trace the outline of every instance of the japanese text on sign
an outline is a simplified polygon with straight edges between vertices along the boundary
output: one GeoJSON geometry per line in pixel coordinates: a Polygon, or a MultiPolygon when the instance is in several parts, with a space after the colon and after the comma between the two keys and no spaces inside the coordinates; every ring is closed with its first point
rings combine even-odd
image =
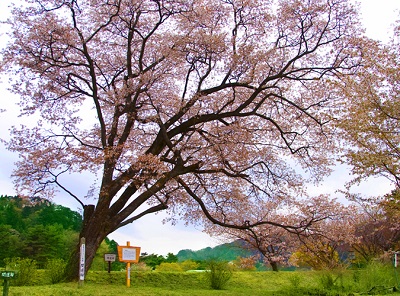
{"type": "Polygon", "coordinates": [[[136,251],[136,249],[132,248],[122,248],[122,260],[127,261],[136,261],[137,256],[136,251]]]}
{"type": "Polygon", "coordinates": [[[1,273],[1,277],[4,278],[13,278],[15,276],[15,272],[13,271],[2,271],[1,273]]]}
{"type": "Polygon", "coordinates": [[[116,254],[104,254],[104,260],[110,262],[112,262],[116,261],[116,254]]]}
{"type": "Polygon", "coordinates": [[[140,251],[140,247],[124,246],[118,246],[118,251],[119,261],[124,262],[137,263],[139,260],[140,251]]]}

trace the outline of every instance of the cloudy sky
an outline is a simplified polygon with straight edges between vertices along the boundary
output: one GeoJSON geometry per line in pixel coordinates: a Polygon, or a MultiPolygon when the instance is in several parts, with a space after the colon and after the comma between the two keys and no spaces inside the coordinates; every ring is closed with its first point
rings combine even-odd
{"type": "MultiPolygon", "coordinates": [[[[140,246],[143,252],[153,253],[165,255],[169,252],[176,253],[182,249],[189,249],[196,250],[221,243],[220,239],[210,237],[194,227],[187,227],[180,223],[174,226],[162,223],[163,214],[145,216],[139,221],[108,236],[123,245],[128,241],[133,245],[140,246]]],[[[384,42],[388,41],[392,31],[391,26],[399,18],[400,0],[361,0],[361,16],[368,35],[372,38],[380,40],[384,42]]],[[[9,139],[9,128],[13,125],[18,125],[22,121],[18,117],[17,97],[7,92],[7,77],[1,77],[0,88],[0,109],[4,110],[0,115],[0,138],[4,140],[9,139]]],[[[16,195],[10,176],[14,167],[14,163],[18,156],[6,150],[0,141],[0,195],[16,195]]],[[[310,188],[310,193],[318,194],[323,193],[335,194],[336,190],[343,188],[343,185],[349,177],[345,168],[341,167],[336,170],[325,182],[318,187],[310,188]]],[[[356,189],[371,196],[387,193],[390,189],[390,185],[384,180],[378,179],[364,184],[356,189]]],[[[73,210],[80,211],[79,204],[61,193],[55,202],[69,207],[73,210]]],[[[79,194],[85,195],[85,192],[79,192],[79,188],[86,188],[93,182],[84,178],[79,178],[71,181],[79,194]]],[[[13,0],[0,0],[0,20],[5,20],[9,14],[8,6],[13,0]]],[[[0,48],[6,43],[5,31],[8,29],[0,24],[0,48]]]]}

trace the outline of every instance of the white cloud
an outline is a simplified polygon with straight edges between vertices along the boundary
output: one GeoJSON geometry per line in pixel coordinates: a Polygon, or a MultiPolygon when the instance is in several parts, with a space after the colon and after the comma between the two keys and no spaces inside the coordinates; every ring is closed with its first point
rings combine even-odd
{"type": "Polygon", "coordinates": [[[142,218],[138,221],[115,232],[108,236],[122,245],[126,245],[127,241],[132,245],[141,247],[141,252],[145,252],[149,254],[155,253],[156,254],[165,255],[170,252],[176,254],[179,250],[186,249],[197,250],[211,246],[212,247],[221,243],[218,239],[212,238],[198,229],[191,227],[185,227],[184,225],[180,224],[173,226],[169,224],[163,224],[162,221],[166,216],[162,213],[156,215],[152,214],[142,218]]]}
{"type": "MultiPolygon", "coordinates": [[[[351,175],[350,170],[347,166],[339,164],[335,164],[335,169],[330,176],[329,176],[322,182],[316,186],[308,186],[308,193],[315,196],[322,194],[326,194],[336,198],[340,201],[346,203],[344,195],[337,191],[344,190],[346,183],[353,179],[351,175]]],[[[383,177],[372,177],[363,181],[358,185],[351,186],[350,193],[361,193],[368,197],[381,196],[389,192],[394,189],[394,185],[390,181],[383,177]]]]}
{"type": "Polygon", "coordinates": [[[361,19],[365,26],[367,35],[374,39],[380,40],[385,42],[389,41],[389,40],[393,33],[392,26],[395,20],[399,19],[400,5],[400,1],[396,0],[361,0],[361,19]]]}

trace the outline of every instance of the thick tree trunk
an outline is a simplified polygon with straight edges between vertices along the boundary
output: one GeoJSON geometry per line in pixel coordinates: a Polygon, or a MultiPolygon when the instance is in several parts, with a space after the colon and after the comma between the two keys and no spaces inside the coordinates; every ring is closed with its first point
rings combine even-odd
{"type": "Polygon", "coordinates": [[[278,272],[278,266],[277,262],[273,261],[270,261],[270,264],[273,271],[278,272]]]}
{"type": "MultiPolygon", "coordinates": [[[[93,215],[94,211],[94,205],[90,205],[85,207],[84,212],[84,217],[83,226],[80,235],[80,240],[83,236],[85,239],[85,276],[92,263],[95,256],[97,250],[101,243],[106,237],[108,234],[106,227],[105,228],[106,223],[104,220],[103,216],[98,213],[95,215],[93,215]]],[[[80,241],[74,250],[73,250],[67,265],[65,273],[65,277],[67,281],[75,281],[79,280],[80,262],[80,241]]]]}

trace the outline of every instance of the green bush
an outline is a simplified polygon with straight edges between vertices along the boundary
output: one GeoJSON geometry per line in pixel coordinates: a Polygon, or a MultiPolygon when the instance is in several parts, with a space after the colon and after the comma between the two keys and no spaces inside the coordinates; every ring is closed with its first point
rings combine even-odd
{"type": "Polygon", "coordinates": [[[372,262],[366,266],[364,270],[361,271],[361,275],[358,280],[359,282],[359,287],[362,292],[367,292],[382,289],[394,287],[396,286],[395,272],[393,268],[390,264],[385,264],[378,262],[372,262]]]}
{"type": "Polygon", "coordinates": [[[175,262],[162,262],[158,267],[157,265],[156,270],[159,271],[169,271],[178,272],[182,272],[183,270],[180,264],[175,262]]]}
{"type": "Polygon", "coordinates": [[[30,259],[26,259],[18,257],[10,258],[3,259],[6,265],[6,269],[13,270],[17,271],[17,275],[15,279],[11,281],[11,285],[22,286],[26,286],[33,285],[36,279],[37,271],[37,265],[35,260],[30,259]]]}
{"type": "MultiPolygon", "coordinates": [[[[151,271],[152,269],[152,268],[148,266],[143,262],[138,262],[140,263],[131,264],[131,271],[140,271],[138,272],[151,271]]],[[[127,270],[126,269],[126,263],[120,262],[113,262],[112,266],[112,270],[115,271],[127,270]],[[117,270],[115,266],[119,266],[120,268],[118,269],[117,270]]]]}
{"type": "Polygon", "coordinates": [[[186,260],[180,263],[182,270],[186,271],[191,270],[197,270],[199,268],[200,264],[194,261],[190,260],[186,260]]]}
{"type": "Polygon", "coordinates": [[[332,291],[333,294],[342,295],[339,293],[344,293],[344,295],[352,291],[357,288],[357,285],[354,281],[354,275],[349,270],[341,268],[336,269],[320,271],[318,275],[318,279],[319,285],[324,291],[332,291]]]}
{"type": "Polygon", "coordinates": [[[63,259],[49,259],[46,265],[46,275],[52,284],[55,284],[60,282],[63,280],[65,272],[66,264],[63,259]]]}
{"type": "Polygon", "coordinates": [[[205,274],[206,275],[206,279],[208,283],[212,289],[219,290],[223,289],[232,276],[232,270],[228,263],[227,262],[219,261],[210,261],[208,265],[208,269],[205,274]]]}

